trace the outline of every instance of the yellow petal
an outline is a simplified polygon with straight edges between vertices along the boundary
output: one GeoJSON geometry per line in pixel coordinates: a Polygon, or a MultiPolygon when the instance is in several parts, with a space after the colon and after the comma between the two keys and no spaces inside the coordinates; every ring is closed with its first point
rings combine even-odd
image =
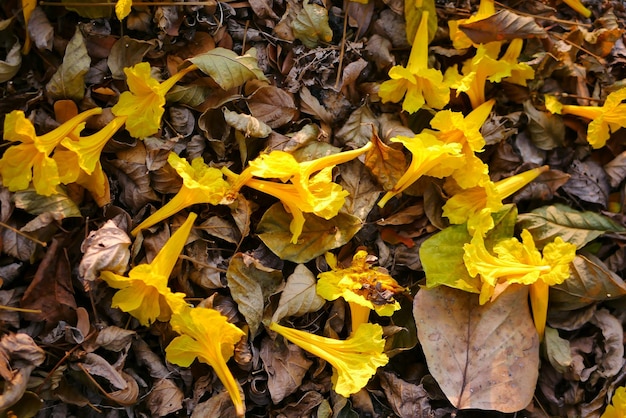
{"type": "Polygon", "coordinates": [[[117,17],[120,21],[127,17],[130,13],[131,12],[132,0],[118,0],[115,6],[115,12],[117,17]]]}
{"type": "Polygon", "coordinates": [[[167,241],[150,264],[154,274],[165,277],[169,277],[187,240],[197,215],[191,212],[186,220],[178,229],[167,241]]]}
{"type": "Polygon", "coordinates": [[[332,379],[334,391],[346,398],[362,389],[376,372],[377,368],[386,365],[389,359],[383,352],[385,342],[382,336],[382,329],[379,325],[366,323],[358,327],[346,341],[327,338],[294,329],[281,326],[273,322],[269,328],[303,349],[325,360],[333,366],[332,379]]]}

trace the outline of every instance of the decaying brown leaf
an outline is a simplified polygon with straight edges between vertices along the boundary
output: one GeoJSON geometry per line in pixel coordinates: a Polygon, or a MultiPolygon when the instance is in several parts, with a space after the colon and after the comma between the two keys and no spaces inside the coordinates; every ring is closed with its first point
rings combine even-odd
{"type": "Polygon", "coordinates": [[[100,271],[107,270],[122,275],[127,269],[130,256],[129,248],[131,241],[129,237],[125,231],[119,228],[114,220],[108,220],[102,227],[95,231],[90,232],[89,236],[85,239],[81,245],[81,251],[84,253],[79,266],[79,275],[84,279],[88,281],[94,281],[98,276],[100,271]]]}
{"type": "Polygon", "coordinates": [[[0,340],[0,375],[5,379],[4,389],[0,397],[0,410],[5,410],[18,402],[25,392],[31,374],[35,368],[43,363],[45,359],[45,352],[39,347],[38,347],[30,336],[24,333],[10,333],[3,336],[0,340]]]}
{"type": "Polygon", "coordinates": [[[480,43],[484,44],[496,41],[505,41],[520,38],[524,39],[537,37],[543,38],[548,36],[544,28],[537,24],[534,18],[519,15],[509,10],[503,9],[488,17],[471,23],[464,23],[459,25],[459,29],[463,31],[474,43],[480,43]]]}
{"type": "Polygon", "coordinates": [[[302,383],[303,379],[313,362],[307,358],[304,351],[294,344],[287,344],[281,339],[272,340],[271,338],[265,337],[261,344],[260,356],[263,361],[263,366],[268,375],[268,380],[267,384],[273,403],[280,403],[283,399],[296,391],[302,383]]]}
{"type": "Polygon", "coordinates": [[[527,298],[527,287],[511,286],[494,302],[479,306],[477,295],[443,286],[432,289],[421,289],[415,298],[414,313],[419,336],[429,369],[452,404],[459,409],[479,409],[515,412],[525,408],[532,400],[539,367],[539,343],[537,334],[530,316],[527,298]]]}

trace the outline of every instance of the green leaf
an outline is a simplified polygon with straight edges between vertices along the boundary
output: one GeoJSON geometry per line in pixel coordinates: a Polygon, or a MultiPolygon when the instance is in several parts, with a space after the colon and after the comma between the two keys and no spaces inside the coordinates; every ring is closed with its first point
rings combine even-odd
{"type": "Polygon", "coordinates": [[[542,248],[546,244],[553,241],[555,237],[560,237],[565,241],[576,245],[580,249],[596,238],[607,232],[624,232],[626,229],[622,227],[610,219],[597,213],[588,211],[581,212],[562,204],[555,204],[538,208],[529,213],[518,215],[518,227],[529,230],[538,248],[542,248]]]}
{"type": "Polygon", "coordinates": [[[558,330],[546,326],[545,333],[545,344],[547,357],[551,365],[560,373],[565,373],[569,368],[572,362],[571,350],[569,340],[564,339],[559,336],[558,330]]]}
{"type": "Polygon", "coordinates": [[[23,191],[19,191],[14,194],[13,199],[16,207],[24,210],[33,215],[39,215],[45,213],[49,213],[53,214],[56,220],[60,220],[73,217],[82,217],[80,210],[74,202],[64,192],[49,196],[43,196],[36,193],[34,189],[28,189],[23,191]]]}
{"type": "Polygon", "coordinates": [[[463,259],[464,252],[463,245],[471,241],[471,237],[467,230],[467,225],[453,225],[435,234],[424,242],[421,246],[419,251],[420,259],[426,275],[426,284],[427,288],[432,288],[437,286],[444,285],[466,291],[478,293],[480,291],[481,281],[479,277],[472,278],[467,271],[463,259]]]}
{"type": "Polygon", "coordinates": [[[407,40],[411,45],[414,41],[417,30],[420,23],[423,11],[429,11],[428,30],[428,40],[429,44],[433,40],[438,29],[438,22],[435,4],[435,0],[422,0],[420,1],[408,1],[404,2],[404,6],[406,27],[407,40]]]}
{"type": "Polygon", "coordinates": [[[291,243],[292,234],[288,228],[293,218],[284,208],[281,202],[277,202],[266,211],[257,227],[257,233],[262,241],[280,258],[297,263],[305,263],[330,250],[346,244],[362,227],[362,223],[360,219],[354,216],[342,213],[329,220],[324,219],[308,213],[304,213],[305,223],[297,244],[291,243]]]}
{"type": "Polygon", "coordinates": [[[292,27],[295,37],[301,41],[306,47],[311,48],[317,47],[320,41],[329,42],[332,40],[332,31],[328,23],[328,12],[326,8],[309,2],[304,2],[303,8],[297,14],[292,23],[292,27]]]}
{"type": "Polygon", "coordinates": [[[202,104],[209,96],[214,91],[210,87],[197,85],[188,85],[184,86],[176,85],[171,89],[170,89],[166,96],[167,101],[186,105],[192,107],[196,107],[202,104]]]}
{"type": "Polygon", "coordinates": [[[265,307],[265,302],[276,290],[282,283],[283,279],[281,271],[266,267],[258,260],[246,254],[238,253],[233,256],[230,262],[226,274],[228,285],[232,297],[238,305],[238,310],[244,317],[250,329],[250,332],[253,338],[259,329],[265,307]]]}
{"type": "Polygon", "coordinates": [[[602,301],[623,297],[626,293],[626,284],[622,278],[608,268],[601,260],[594,256],[587,254],[577,256],[570,265],[571,276],[561,284],[550,287],[549,301],[551,308],[566,311],[575,310],[602,301]]]}
{"type": "Polygon", "coordinates": [[[46,92],[49,98],[54,99],[63,99],[82,100],[85,93],[85,76],[90,67],[91,59],[88,54],[84,39],[79,28],[77,28],[75,34],[67,45],[62,63],[46,86],[46,92]]]}
{"type": "Polygon", "coordinates": [[[303,264],[299,264],[295,269],[293,274],[288,277],[285,287],[281,294],[277,309],[272,317],[272,322],[278,322],[283,318],[291,316],[301,316],[307,313],[319,310],[325,304],[326,300],[317,294],[316,289],[317,280],[313,273],[303,264]]]}
{"type": "MultiPolygon", "coordinates": [[[[482,283],[479,277],[472,278],[467,271],[463,258],[464,252],[463,245],[471,241],[471,236],[467,231],[467,224],[450,226],[435,234],[424,242],[420,248],[420,259],[426,275],[426,284],[427,288],[443,285],[471,292],[479,293],[482,283]]],[[[485,246],[489,250],[499,241],[513,236],[517,210],[514,205],[505,205],[501,210],[491,215],[494,220],[494,228],[485,236],[485,246]]]]}
{"type": "Polygon", "coordinates": [[[258,66],[255,48],[250,49],[245,55],[240,56],[231,50],[219,47],[190,59],[193,64],[197,65],[201,71],[210,76],[222,89],[227,90],[242,86],[246,81],[254,79],[267,80],[262,71],[258,66]]]}
{"type": "Polygon", "coordinates": [[[509,287],[493,302],[479,306],[478,295],[442,286],[434,289],[421,289],[415,297],[413,311],[420,340],[429,371],[453,406],[459,409],[472,409],[495,410],[506,413],[516,412],[524,408],[532,401],[538,376],[539,360],[539,341],[530,313],[528,301],[528,287],[514,285],[509,287]]]}

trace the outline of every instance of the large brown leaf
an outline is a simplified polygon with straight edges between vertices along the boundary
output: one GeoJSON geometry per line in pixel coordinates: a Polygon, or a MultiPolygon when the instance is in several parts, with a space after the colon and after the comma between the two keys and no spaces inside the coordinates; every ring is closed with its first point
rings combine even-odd
{"type": "Polygon", "coordinates": [[[510,286],[495,302],[480,306],[477,295],[441,286],[433,289],[421,289],[414,300],[414,314],[418,330],[418,336],[424,352],[430,372],[452,404],[459,409],[475,409],[494,410],[509,413],[521,410],[531,402],[538,376],[539,358],[539,340],[530,315],[528,304],[528,292],[526,287],[510,286]]]}

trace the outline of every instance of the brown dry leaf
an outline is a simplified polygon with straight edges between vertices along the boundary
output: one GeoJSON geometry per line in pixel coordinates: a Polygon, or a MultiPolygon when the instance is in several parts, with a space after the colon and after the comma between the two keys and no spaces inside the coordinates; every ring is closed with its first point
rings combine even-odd
{"type": "Polygon", "coordinates": [[[571,274],[568,280],[561,284],[550,287],[550,299],[551,307],[555,309],[570,311],[605,300],[623,297],[626,293],[626,284],[620,276],[608,269],[602,261],[596,257],[590,254],[578,254],[574,260],[570,265],[571,274]]]}
{"type": "Polygon", "coordinates": [[[132,348],[137,360],[137,366],[146,368],[152,378],[159,379],[163,379],[171,376],[171,372],[165,365],[161,357],[153,352],[146,342],[142,338],[138,337],[132,341],[132,348]]]}
{"type": "Polygon", "coordinates": [[[117,274],[122,274],[127,270],[130,257],[129,247],[132,242],[125,231],[119,228],[114,220],[109,220],[101,227],[95,231],[91,231],[88,236],[81,245],[81,251],[83,254],[79,267],[79,276],[85,280],[92,281],[98,277],[100,271],[105,270],[111,271],[117,274]]]}
{"type": "Polygon", "coordinates": [[[233,222],[220,216],[211,216],[196,228],[201,229],[213,236],[233,244],[238,244],[241,240],[241,235],[233,222]]]}
{"type": "Polygon", "coordinates": [[[24,394],[31,374],[35,368],[43,363],[46,357],[45,352],[39,347],[38,347],[30,336],[24,333],[10,333],[3,336],[0,340],[0,373],[5,380],[3,390],[0,396],[0,410],[5,410],[20,400],[24,394]]]}
{"type": "Polygon", "coordinates": [[[233,405],[228,392],[224,390],[224,391],[211,395],[207,401],[199,403],[193,409],[191,416],[191,418],[221,417],[234,417],[236,416],[233,405]]]}
{"type": "Polygon", "coordinates": [[[272,322],[278,323],[281,319],[291,316],[301,316],[308,313],[317,311],[324,306],[326,300],[317,294],[316,289],[316,278],[312,272],[303,264],[298,264],[292,274],[288,277],[284,288],[279,299],[278,306],[272,317],[272,322]]]}
{"type": "Polygon", "coordinates": [[[135,331],[125,329],[114,326],[109,326],[99,331],[95,341],[96,345],[110,351],[119,352],[129,347],[136,335],[135,331]]]}
{"type": "Polygon", "coordinates": [[[150,183],[150,178],[148,175],[148,170],[145,164],[132,162],[121,159],[116,159],[109,161],[104,161],[103,165],[107,170],[111,177],[115,177],[120,184],[121,194],[118,196],[121,202],[134,211],[144,208],[149,203],[159,200],[150,183]]]}
{"type": "Polygon", "coordinates": [[[380,226],[395,225],[406,225],[412,223],[416,220],[424,215],[424,206],[423,201],[419,203],[405,208],[385,218],[376,221],[376,224],[380,226]]]}
{"type": "Polygon", "coordinates": [[[384,190],[391,190],[396,185],[398,181],[404,173],[407,166],[406,159],[403,152],[386,145],[379,139],[377,135],[373,135],[372,140],[374,147],[368,151],[365,157],[365,164],[383,187],[384,190]]]}
{"type": "Polygon", "coordinates": [[[170,379],[161,379],[153,386],[146,399],[146,403],[152,414],[152,416],[158,417],[162,417],[175,412],[183,408],[184,395],[181,389],[170,379]]]}
{"type": "Polygon", "coordinates": [[[339,144],[357,148],[364,146],[370,141],[374,133],[378,131],[378,121],[368,105],[363,105],[350,114],[347,120],[335,133],[335,137],[340,141],[339,144]]]}
{"type": "Polygon", "coordinates": [[[276,411],[281,418],[297,418],[305,416],[313,416],[313,410],[317,407],[324,401],[324,397],[319,393],[315,391],[307,391],[300,399],[295,402],[290,403],[286,406],[276,411]]]}
{"type": "Polygon", "coordinates": [[[293,95],[275,86],[267,85],[259,87],[257,82],[253,80],[245,87],[251,88],[250,84],[254,84],[258,87],[251,96],[246,101],[251,114],[259,120],[267,124],[270,128],[275,129],[280,127],[296,119],[299,115],[299,111],[295,104],[293,95]]]}
{"type": "Polygon", "coordinates": [[[247,137],[260,138],[266,138],[271,132],[273,129],[263,122],[253,116],[231,111],[224,107],[222,110],[224,114],[224,119],[228,125],[241,132],[247,137]]]}
{"type": "Polygon", "coordinates": [[[74,35],[68,44],[65,53],[62,63],[46,86],[46,92],[48,97],[53,100],[60,99],[71,99],[79,101],[82,100],[85,94],[85,75],[90,70],[91,59],[88,53],[80,28],[77,28],[74,35]]]}
{"type": "Polygon", "coordinates": [[[34,42],[37,48],[42,50],[44,49],[51,51],[53,46],[54,30],[46,15],[40,7],[36,7],[32,12],[28,25],[28,31],[31,38],[34,42]]]}
{"type": "Polygon", "coordinates": [[[265,301],[280,288],[283,282],[283,277],[282,272],[265,266],[258,260],[248,254],[237,253],[231,258],[226,275],[233,300],[237,301],[238,309],[245,318],[247,323],[250,328],[250,335],[255,336],[259,330],[265,307],[265,301]]]}
{"type": "Polygon", "coordinates": [[[357,160],[354,160],[341,165],[340,170],[341,177],[339,183],[350,195],[346,197],[342,212],[355,216],[365,222],[370,212],[376,203],[382,191],[375,179],[364,164],[357,160]]]}
{"type": "Polygon", "coordinates": [[[421,384],[417,385],[406,382],[391,372],[379,371],[378,373],[385,395],[395,414],[402,418],[427,417],[431,416],[432,412],[427,392],[421,384]]]}
{"type": "Polygon", "coordinates": [[[568,169],[568,173],[571,177],[562,187],[566,192],[586,202],[595,203],[600,205],[605,208],[607,204],[610,191],[609,181],[605,172],[599,164],[591,159],[583,161],[576,160],[571,163],[568,169]]]}
{"type": "Polygon", "coordinates": [[[609,179],[610,186],[615,189],[626,177],[626,150],[618,155],[612,160],[603,167],[609,179]]]}
{"type": "Polygon", "coordinates": [[[537,24],[534,18],[516,14],[508,10],[500,10],[487,18],[470,23],[459,24],[459,29],[464,33],[475,43],[481,43],[485,44],[491,42],[512,40],[518,38],[526,39],[529,38],[543,38],[547,37],[547,33],[543,27],[537,24]]]}
{"type": "Polygon", "coordinates": [[[375,63],[378,70],[382,71],[392,67],[395,63],[395,57],[391,54],[392,44],[388,39],[375,33],[368,40],[366,44],[366,51],[369,56],[375,63]]]}
{"type": "Polygon", "coordinates": [[[80,352],[75,355],[75,360],[71,363],[71,367],[77,370],[81,369],[93,376],[97,376],[104,379],[113,387],[119,390],[123,390],[128,388],[128,384],[121,372],[117,370],[100,355],[93,353],[88,353],[80,352]]]}
{"type": "Polygon", "coordinates": [[[264,19],[273,19],[278,20],[279,18],[274,11],[272,7],[274,2],[271,0],[251,0],[249,3],[253,11],[259,18],[264,19]]]}
{"type": "Polygon", "coordinates": [[[601,330],[604,341],[600,345],[603,350],[601,357],[596,359],[596,363],[598,367],[596,372],[601,378],[608,379],[612,378],[620,372],[625,365],[624,353],[625,349],[624,344],[624,332],[621,321],[610,313],[605,309],[598,309],[589,322],[597,327],[601,330]]]}
{"type": "Polygon", "coordinates": [[[302,385],[302,381],[313,362],[307,358],[304,351],[294,344],[287,344],[281,339],[273,340],[266,336],[261,342],[260,357],[263,362],[263,367],[269,377],[267,383],[272,401],[276,404],[280,403],[283,399],[296,391],[302,385]]]}
{"type": "Polygon", "coordinates": [[[0,83],[6,82],[12,79],[18,72],[21,66],[22,62],[21,45],[16,38],[12,46],[7,45],[7,54],[4,59],[0,60],[0,83]]]}
{"type": "Polygon", "coordinates": [[[150,41],[144,41],[131,38],[129,36],[123,35],[112,47],[107,60],[108,66],[114,79],[122,80],[126,78],[123,69],[126,67],[131,67],[143,61],[144,56],[154,49],[156,44],[156,40],[150,41]]]}
{"type": "Polygon", "coordinates": [[[308,88],[303,86],[300,91],[299,95],[300,97],[300,101],[301,111],[308,114],[312,115],[316,117],[322,121],[328,124],[332,123],[334,117],[325,107],[321,105],[317,98],[313,96],[308,88]]]}
{"type": "Polygon", "coordinates": [[[511,286],[497,298],[495,302],[479,306],[478,295],[442,286],[431,289],[421,288],[414,299],[414,316],[417,324],[418,334],[430,372],[450,401],[458,409],[484,409],[510,413],[522,410],[532,401],[539,368],[539,340],[531,318],[528,303],[528,288],[523,286],[511,286]]]}
{"type": "Polygon", "coordinates": [[[117,391],[106,393],[105,396],[109,399],[123,406],[131,406],[136,404],[139,396],[139,387],[137,381],[129,374],[121,370],[120,374],[126,382],[126,387],[117,391]]]}
{"type": "Polygon", "coordinates": [[[31,321],[44,321],[53,326],[61,320],[74,324],[74,311],[77,307],[71,280],[71,266],[66,252],[65,243],[61,240],[55,238],[48,249],[22,299],[21,308],[40,310],[42,313],[24,313],[24,318],[31,321]]]}

